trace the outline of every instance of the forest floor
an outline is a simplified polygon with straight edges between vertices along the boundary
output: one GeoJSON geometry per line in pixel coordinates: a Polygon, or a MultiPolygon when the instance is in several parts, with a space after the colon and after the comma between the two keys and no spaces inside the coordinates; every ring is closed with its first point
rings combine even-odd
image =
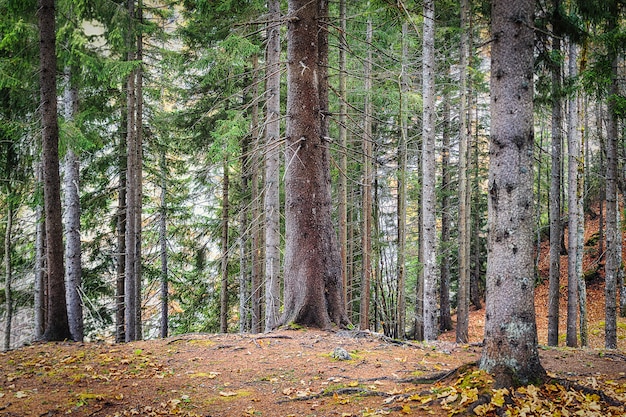
{"type": "MultiPolygon", "coordinates": [[[[541,362],[551,378],[545,385],[524,387],[513,391],[492,389],[492,380],[474,366],[480,357],[484,323],[484,309],[471,311],[469,344],[454,344],[454,331],[443,334],[436,343],[399,342],[373,332],[347,331],[329,332],[311,329],[285,330],[264,334],[191,334],[125,344],[97,343],[60,343],[36,344],[0,354],[0,417],[72,415],[81,416],[296,416],[380,416],[387,415],[444,416],[448,415],[593,416],[626,416],[626,319],[618,319],[618,350],[604,350],[604,306],[603,281],[600,277],[589,283],[589,348],[564,348],[564,335],[559,347],[547,347],[547,280],[536,288],[536,310],[541,362]],[[349,360],[334,357],[342,349],[350,354],[349,360]]],[[[547,276],[547,253],[544,248],[541,255],[540,269],[542,276],[547,276]]],[[[561,329],[565,329],[566,304],[561,304],[561,329]]],[[[562,284],[563,300],[568,286],[562,284]]],[[[587,259],[586,270],[594,266],[587,259]]]]}

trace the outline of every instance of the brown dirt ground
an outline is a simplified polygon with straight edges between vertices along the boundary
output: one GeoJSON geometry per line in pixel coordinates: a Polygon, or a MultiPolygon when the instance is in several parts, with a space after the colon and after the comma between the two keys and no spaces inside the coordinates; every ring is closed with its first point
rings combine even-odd
{"type": "MultiPolygon", "coordinates": [[[[481,350],[479,344],[483,336],[484,310],[471,311],[469,345],[454,344],[454,331],[443,334],[436,343],[396,342],[375,333],[357,332],[329,332],[308,329],[280,331],[262,335],[218,334],[194,334],[116,345],[108,343],[61,343],[37,344],[0,354],[0,417],[72,415],[85,416],[153,416],[168,415],[191,416],[338,416],[421,415],[453,415],[456,411],[448,409],[441,401],[429,401],[425,393],[444,392],[463,378],[459,373],[442,377],[443,373],[478,360],[481,350]],[[339,346],[351,353],[353,359],[340,361],[330,355],[339,346]],[[417,379],[435,376],[441,381],[423,384],[417,379]]],[[[590,347],[582,349],[540,347],[541,362],[551,377],[570,380],[608,393],[613,397],[626,402],[626,319],[619,319],[618,330],[619,350],[603,351],[603,286],[600,280],[589,284],[588,300],[590,304],[589,323],[590,347]]],[[[611,407],[587,395],[575,405],[571,415],[593,416],[626,415],[626,407],[611,407]]],[[[539,345],[547,343],[547,282],[535,291],[539,345]]],[[[547,253],[543,248],[540,267],[543,276],[547,276],[547,253]]],[[[565,328],[565,301],[561,306],[561,329],[565,328]]],[[[552,405],[562,406],[566,401],[554,396],[552,405]]],[[[556,411],[545,414],[529,412],[525,415],[559,415],[556,411]]],[[[593,233],[593,225],[588,224],[589,233],[593,233]]]]}
{"type": "MultiPolygon", "coordinates": [[[[170,415],[193,416],[312,416],[450,415],[436,403],[423,404],[413,395],[431,390],[434,385],[423,385],[412,379],[437,375],[444,385],[454,383],[455,376],[441,379],[441,373],[478,360],[481,348],[475,344],[459,345],[444,340],[433,343],[398,343],[374,333],[354,332],[331,332],[303,329],[256,335],[195,334],[117,345],[106,343],[70,343],[36,344],[0,355],[0,416],[48,416],[68,414],[83,416],[170,415]],[[342,347],[352,354],[352,360],[339,361],[330,355],[336,347],[342,347]]],[[[542,348],[540,352],[542,363],[552,376],[572,380],[602,389],[612,384],[626,390],[626,357],[622,350],[608,352],[598,349],[542,348]]],[[[478,312],[473,312],[473,338],[479,338],[478,312]]]]}

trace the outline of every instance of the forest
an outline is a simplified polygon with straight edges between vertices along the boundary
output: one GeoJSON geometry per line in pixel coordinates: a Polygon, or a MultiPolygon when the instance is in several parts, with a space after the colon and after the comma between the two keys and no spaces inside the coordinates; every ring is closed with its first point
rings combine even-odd
{"type": "Polygon", "coordinates": [[[544,378],[537,345],[588,347],[586,283],[598,279],[604,284],[604,348],[618,349],[618,317],[626,317],[626,285],[623,268],[623,228],[626,92],[624,0],[368,0],[221,0],[0,0],[0,231],[3,238],[0,310],[4,351],[37,341],[113,341],[121,343],[195,333],[246,334],[305,328],[370,331],[393,340],[437,341],[440,334],[454,330],[457,343],[468,343],[469,312],[485,308],[486,319],[480,368],[495,373],[498,386],[519,385],[544,378]],[[533,288],[545,283],[549,287],[547,341],[537,341],[533,288]],[[586,219],[598,219],[597,231],[585,240],[586,219]],[[549,272],[542,275],[539,265],[543,255],[549,257],[549,272]],[[559,327],[561,302],[566,303],[565,329],[559,327]]]}

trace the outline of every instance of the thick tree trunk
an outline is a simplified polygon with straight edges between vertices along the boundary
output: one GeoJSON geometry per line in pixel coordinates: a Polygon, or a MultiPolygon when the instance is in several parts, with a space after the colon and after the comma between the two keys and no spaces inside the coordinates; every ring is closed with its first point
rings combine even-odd
{"type": "MultiPolygon", "coordinates": [[[[580,190],[579,183],[583,178],[578,174],[580,155],[580,141],[577,128],[578,124],[578,114],[577,97],[575,96],[569,100],[567,120],[568,129],[567,133],[568,147],[568,209],[569,213],[568,220],[568,287],[567,310],[566,343],[568,347],[578,347],[578,335],[577,331],[579,306],[578,289],[579,273],[578,266],[579,256],[578,252],[579,232],[579,223],[583,222],[579,209],[580,190]]],[[[568,71],[570,79],[575,79],[577,75],[577,56],[576,45],[570,41],[569,50],[569,62],[568,71]]]]}
{"type": "Polygon", "coordinates": [[[534,145],[533,122],[533,40],[534,0],[495,0],[492,4],[492,15],[491,94],[491,123],[488,214],[488,251],[485,344],[479,366],[494,375],[496,387],[511,386],[544,380],[546,374],[539,360],[534,305],[533,236],[533,149],[534,145]]]}
{"type": "Polygon", "coordinates": [[[268,4],[271,25],[268,29],[267,59],[266,68],[267,76],[266,93],[268,98],[266,103],[267,111],[265,131],[265,197],[264,201],[265,225],[265,330],[268,331],[274,328],[280,316],[280,286],[281,282],[280,257],[280,191],[279,184],[281,143],[280,132],[280,57],[281,50],[280,39],[280,26],[276,24],[280,19],[280,0],[271,0],[268,4]]]}
{"type": "Polygon", "coordinates": [[[372,170],[372,110],[371,101],[372,79],[371,71],[372,59],[372,22],[368,19],[366,33],[366,43],[368,50],[364,66],[364,128],[362,141],[363,163],[362,208],[361,244],[362,248],[361,288],[360,303],[360,330],[369,329],[370,321],[370,307],[372,272],[372,259],[371,261],[372,247],[371,239],[372,233],[372,183],[373,179],[372,170]]]}
{"type": "Polygon", "coordinates": [[[469,129],[468,83],[469,37],[468,33],[471,29],[469,24],[470,12],[469,0],[461,0],[461,31],[459,73],[460,94],[459,117],[460,124],[459,133],[459,215],[458,225],[459,231],[458,239],[459,249],[459,265],[457,309],[456,339],[457,343],[467,343],[469,338],[468,334],[469,322],[470,269],[470,211],[470,189],[468,179],[468,147],[470,134],[469,129]]]}
{"type": "Polygon", "coordinates": [[[48,275],[47,314],[46,328],[42,338],[48,341],[61,341],[71,338],[67,313],[64,273],[63,244],[63,228],[61,204],[58,143],[57,94],[56,88],[55,7],[55,0],[39,0],[38,7],[39,40],[40,48],[40,76],[42,127],[42,147],[44,190],[44,201],[46,224],[46,239],[48,275]]]}
{"type": "Polygon", "coordinates": [[[549,263],[548,328],[548,346],[558,346],[559,338],[559,314],[560,292],[561,222],[561,201],[562,165],[561,161],[562,155],[562,131],[563,127],[562,118],[561,43],[559,36],[554,36],[553,41],[553,56],[555,56],[552,69],[552,122],[551,169],[549,216],[550,236],[549,263]]]}
{"type": "Polygon", "coordinates": [[[436,168],[435,147],[435,18],[435,7],[434,0],[425,0],[424,5],[423,50],[422,58],[423,76],[423,124],[422,179],[422,225],[421,244],[423,252],[423,269],[424,285],[423,290],[424,340],[436,340],[439,329],[437,323],[438,314],[437,297],[438,284],[437,259],[437,232],[435,210],[436,212],[435,173],[436,168]]]}
{"type": "Polygon", "coordinates": [[[289,0],[289,13],[294,19],[288,22],[287,125],[285,234],[285,311],[279,323],[305,325],[327,328],[334,324],[341,327],[349,324],[342,299],[340,256],[331,217],[330,170],[330,160],[327,139],[322,137],[321,130],[319,95],[319,75],[317,65],[318,59],[317,36],[318,31],[317,4],[308,0],[289,0]]]}
{"type": "MultiPolygon", "coordinates": [[[[81,293],[82,287],[81,243],[80,224],[80,198],[79,193],[80,185],[80,177],[79,162],[70,144],[69,143],[65,158],[64,182],[65,212],[65,255],[66,293],[69,325],[74,341],[82,341],[84,337],[83,310],[81,293]]],[[[65,76],[64,117],[66,121],[72,122],[78,111],[78,89],[72,85],[72,72],[66,67],[65,76]]]]}

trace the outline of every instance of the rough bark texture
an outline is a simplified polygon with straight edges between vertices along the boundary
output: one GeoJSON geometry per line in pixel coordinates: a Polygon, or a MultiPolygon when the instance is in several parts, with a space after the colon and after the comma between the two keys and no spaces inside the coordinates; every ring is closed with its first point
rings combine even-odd
{"type": "Polygon", "coordinates": [[[404,22],[402,28],[402,68],[400,82],[400,112],[401,132],[398,144],[398,166],[397,175],[398,185],[397,208],[397,227],[398,231],[397,240],[397,297],[396,320],[396,337],[401,339],[405,337],[406,327],[406,276],[405,261],[406,239],[406,227],[407,209],[406,205],[407,183],[407,149],[408,127],[408,99],[407,94],[409,90],[408,57],[408,23],[404,22]]]}
{"type": "MultiPolygon", "coordinates": [[[[372,231],[372,150],[372,109],[371,100],[372,80],[371,75],[372,47],[368,46],[367,57],[364,64],[364,126],[362,142],[363,162],[362,206],[361,233],[362,260],[361,277],[360,312],[360,329],[364,330],[369,329],[370,313],[371,283],[372,279],[372,263],[371,259],[372,251],[372,245],[371,241],[372,231]]],[[[368,19],[366,33],[366,45],[371,45],[372,39],[372,22],[368,19]]]]}
{"type": "Polygon", "coordinates": [[[437,338],[439,329],[437,324],[438,314],[437,292],[438,282],[437,259],[437,232],[435,211],[436,207],[435,179],[436,175],[435,146],[435,52],[435,7],[434,0],[424,0],[423,52],[422,56],[423,66],[423,120],[422,135],[423,139],[422,164],[422,207],[423,205],[421,244],[423,252],[423,274],[424,278],[423,297],[424,340],[433,340],[437,338]]]}
{"type": "MultiPolygon", "coordinates": [[[[265,133],[265,196],[264,201],[265,225],[265,331],[273,328],[279,318],[280,298],[280,245],[281,241],[280,232],[280,191],[279,186],[281,141],[280,136],[280,27],[273,23],[268,27],[267,64],[267,111],[265,133]]],[[[275,22],[280,20],[280,1],[272,0],[268,4],[270,21],[275,22]]]]}
{"type": "Polygon", "coordinates": [[[6,226],[4,240],[4,255],[5,277],[5,313],[4,340],[3,351],[9,351],[11,344],[12,323],[13,315],[12,279],[12,260],[11,256],[13,220],[14,215],[13,204],[9,201],[7,205],[6,226]]]}
{"type": "Polygon", "coordinates": [[[125,341],[125,278],[126,256],[125,236],[126,234],[126,188],[127,152],[126,147],[127,131],[127,119],[128,115],[127,111],[123,108],[121,120],[118,149],[118,195],[117,197],[118,203],[116,215],[116,235],[117,239],[116,268],[116,291],[115,296],[116,308],[115,319],[116,323],[115,336],[116,342],[120,343],[125,341]]]}
{"type": "Polygon", "coordinates": [[[460,343],[467,343],[469,338],[468,333],[469,319],[470,271],[470,191],[468,180],[468,147],[470,135],[469,131],[468,92],[467,72],[469,56],[469,22],[470,11],[469,0],[461,0],[461,31],[459,73],[460,94],[459,117],[460,126],[459,135],[459,216],[458,224],[459,230],[459,266],[457,308],[456,341],[460,343]]]}
{"type": "MultiPolygon", "coordinates": [[[[249,173],[251,180],[250,188],[251,190],[251,199],[253,203],[252,210],[252,223],[250,229],[250,233],[252,238],[251,247],[252,254],[251,259],[251,274],[249,286],[246,292],[248,298],[252,297],[253,291],[258,291],[251,300],[250,311],[248,312],[249,320],[249,329],[255,326],[258,333],[261,324],[257,321],[260,319],[260,283],[263,276],[264,266],[264,235],[265,231],[259,220],[262,216],[264,203],[261,198],[260,186],[261,180],[264,176],[262,172],[261,161],[263,161],[259,147],[260,138],[259,135],[259,105],[258,101],[259,93],[258,83],[254,81],[254,104],[252,110],[252,118],[253,132],[252,136],[254,150],[251,155],[249,173]],[[257,319],[256,324],[252,322],[253,315],[257,319]]],[[[258,79],[258,73],[259,69],[257,56],[253,61],[255,75],[253,79],[258,79]]]]}
{"type": "MultiPolygon", "coordinates": [[[[74,341],[82,341],[84,337],[83,311],[81,291],[82,287],[82,279],[80,217],[80,174],[78,158],[69,144],[65,157],[64,176],[64,199],[65,252],[66,293],[69,325],[74,341]]],[[[65,76],[64,117],[68,122],[73,120],[78,111],[78,89],[71,85],[72,74],[68,67],[65,76]]]]}
{"type": "Polygon", "coordinates": [[[329,152],[326,140],[321,135],[319,96],[319,85],[317,35],[318,30],[317,3],[306,0],[289,0],[289,16],[293,18],[288,24],[287,125],[285,232],[286,236],[285,259],[285,311],[279,323],[305,325],[327,328],[333,323],[339,326],[347,325],[348,321],[341,298],[341,263],[331,216],[329,152]]]}
{"type": "Polygon", "coordinates": [[[546,376],[539,360],[534,305],[533,239],[533,148],[534,144],[533,123],[533,0],[495,0],[492,4],[492,32],[491,79],[491,119],[490,158],[488,192],[488,250],[485,343],[480,363],[481,368],[493,374],[496,386],[510,386],[542,380],[546,376]]]}
{"type": "Polygon", "coordinates": [[[347,171],[348,167],[347,148],[348,144],[347,125],[347,75],[346,71],[347,61],[347,51],[348,47],[347,43],[346,30],[347,23],[346,14],[346,0],[340,0],[340,15],[339,50],[339,99],[340,103],[339,128],[339,142],[341,147],[340,162],[340,177],[338,186],[339,192],[338,200],[339,236],[341,260],[342,264],[342,274],[343,294],[347,312],[349,307],[348,288],[348,201],[348,192],[347,171]]]}
{"type": "MultiPolygon", "coordinates": [[[[557,58],[552,67],[552,100],[551,169],[549,199],[549,225],[550,229],[549,270],[548,324],[548,345],[557,347],[559,336],[559,313],[560,291],[560,264],[561,214],[562,140],[562,132],[563,126],[562,121],[561,60],[557,58]]],[[[561,45],[560,38],[555,36],[553,40],[553,56],[561,57],[561,45]]]]}
{"type": "Polygon", "coordinates": [[[161,187],[159,229],[159,239],[161,267],[160,286],[160,307],[161,311],[160,326],[160,337],[167,338],[169,331],[169,320],[168,316],[169,310],[169,277],[168,262],[167,239],[167,180],[168,174],[166,153],[163,149],[161,156],[160,166],[161,174],[161,187]]]}
{"type": "Polygon", "coordinates": [[[453,328],[451,313],[450,298],[450,258],[447,254],[450,243],[450,231],[451,225],[449,188],[451,179],[450,168],[450,121],[451,117],[450,100],[449,94],[446,92],[443,99],[444,100],[442,136],[442,151],[441,164],[442,168],[441,181],[442,179],[441,188],[442,193],[441,202],[441,247],[444,253],[441,259],[440,272],[441,270],[440,281],[439,326],[439,332],[445,332],[453,328]]]}
{"type": "MultiPolygon", "coordinates": [[[[579,255],[578,251],[579,231],[579,224],[582,220],[578,209],[579,201],[579,188],[578,184],[583,178],[579,178],[578,167],[580,156],[580,140],[578,134],[577,100],[575,95],[569,102],[567,118],[568,164],[568,280],[566,343],[568,347],[577,347],[578,343],[578,314],[579,310],[578,301],[578,267],[579,255]]],[[[571,79],[577,78],[577,59],[576,46],[570,42],[569,49],[569,59],[568,72],[571,79]]]]}
{"type": "MultiPolygon", "coordinates": [[[[605,346],[608,350],[617,348],[617,311],[616,290],[621,259],[618,242],[621,238],[621,232],[618,228],[618,219],[619,215],[617,193],[617,178],[618,138],[617,117],[614,99],[608,99],[608,116],[606,148],[607,161],[606,170],[606,252],[605,275],[605,346]]],[[[617,58],[613,58],[612,63],[613,72],[612,77],[611,94],[618,95],[617,80],[617,58]]]]}
{"type": "Polygon", "coordinates": [[[47,308],[46,327],[42,339],[49,341],[61,341],[71,338],[67,313],[64,274],[63,243],[63,229],[61,203],[58,144],[57,94],[56,90],[55,7],[54,0],[39,0],[37,13],[39,26],[41,104],[42,120],[42,148],[44,191],[44,206],[46,221],[46,239],[48,275],[47,308]]]}

